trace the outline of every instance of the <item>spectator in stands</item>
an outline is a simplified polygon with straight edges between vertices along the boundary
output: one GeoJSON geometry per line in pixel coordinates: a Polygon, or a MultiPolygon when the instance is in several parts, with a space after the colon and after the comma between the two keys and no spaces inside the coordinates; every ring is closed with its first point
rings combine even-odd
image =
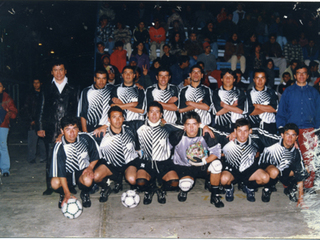
{"type": "Polygon", "coordinates": [[[134,57],[137,59],[137,66],[142,69],[143,68],[147,68],[148,71],[150,67],[150,61],[149,56],[146,51],[144,47],[144,46],[143,42],[139,42],[135,50],[132,55],[134,57]]]}
{"type": "Polygon", "coordinates": [[[210,45],[213,53],[216,59],[218,58],[218,52],[217,35],[217,29],[215,28],[214,27],[213,21],[209,21],[204,28],[202,28],[200,36],[201,36],[202,43],[203,42],[208,42],[210,45]]]}
{"type": "Polygon", "coordinates": [[[207,22],[215,20],[214,19],[214,17],[210,11],[208,10],[207,5],[206,3],[202,3],[201,2],[200,9],[195,12],[195,19],[196,27],[199,28],[203,28],[206,24],[207,22]]]}
{"type": "Polygon", "coordinates": [[[251,55],[255,55],[254,54],[255,47],[257,43],[257,39],[256,34],[252,32],[250,35],[250,37],[244,41],[243,45],[244,47],[244,54],[247,60],[251,55]]]}
{"type": "Polygon", "coordinates": [[[197,33],[194,31],[192,31],[189,36],[189,39],[186,40],[184,46],[184,47],[187,52],[187,56],[189,56],[190,65],[192,66],[196,64],[198,55],[204,52],[203,49],[202,45],[200,40],[197,39],[197,33]]]}
{"type": "Polygon", "coordinates": [[[279,77],[281,78],[282,75],[286,68],[286,61],[282,53],[281,46],[276,41],[276,37],[273,33],[272,35],[270,35],[269,41],[263,44],[263,48],[262,49],[265,54],[267,59],[272,59],[276,67],[279,67],[279,77]]]}
{"type": "Polygon", "coordinates": [[[108,72],[109,76],[108,81],[109,81],[111,77],[110,76],[110,70],[115,73],[115,78],[114,78],[116,83],[121,83],[120,73],[117,67],[113,65],[110,64],[110,58],[109,54],[104,54],[106,55],[103,55],[101,59],[103,64],[103,68],[108,72]]]}
{"type": "Polygon", "coordinates": [[[237,33],[233,33],[231,38],[226,42],[225,49],[224,57],[225,61],[230,62],[231,64],[231,70],[234,71],[236,70],[236,66],[239,61],[240,63],[240,68],[242,73],[244,73],[246,68],[246,59],[244,55],[244,50],[243,45],[239,39],[237,33]]]}
{"type": "Polygon", "coordinates": [[[146,23],[147,26],[150,22],[150,13],[147,8],[146,10],[145,3],[143,2],[139,2],[137,9],[132,11],[134,12],[133,17],[134,21],[132,22],[140,22],[142,21],[146,23]]]}
{"type": "Polygon", "coordinates": [[[172,54],[178,57],[183,54],[185,53],[184,44],[180,37],[180,34],[178,33],[177,32],[173,38],[169,40],[170,52],[172,54]]]}
{"type": "Polygon", "coordinates": [[[291,76],[289,72],[284,72],[282,75],[281,83],[277,86],[277,91],[276,89],[278,96],[280,102],[280,100],[282,95],[285,89],[290,86],[294,84],[294,82],[295,81],[291,80],[291,76]]]}
{"type": "Polygon", "coordinates": [[[261,45],[260,43],[256,43],[253,47],[254,48],[250,51],[254,52],[247,57],[246,58],[246,70],[250,79],[250,82],[253,82],[253,71],[256,69],[260,69],[264,66],[265,66],[266,59],[264,54],[265,53],[261,52],[261,45]]]}
{"type": "Polygon", "coordinates": [[[240,21],[244,19],[245,19],[245,14],[247,13],[243,10],[243,6],[240,2],[237,6],[237,11],[236,9],[233,13],[233,16],[232,21],[237,25],[239,22],[240,21]]]}
{"type": "Polygon", "coordinates": [[[240,22],[237,27],[239,35],[239,38],[242,40],[246,40],[250,38],[255,31],[255,23],[253,19],[252,21],[251,14],[246,14],[246,18],[241,21],[240,22]]]}
{"type": "Polygon", "coordinates": [[[217,16],[216,18],[218,23],[220,23],[225,20],[227,19],[227,12],[225,10],[227,9],[224,7],[222,7],[220,12],[217,16]]]}
{"type": "Polygon", "coordinates": [[[166,43],[163,47],[164,54],[163,55],[161,58],[161,66],[162,66],[169,69],[169,68],[177,62],[177,58],[176,56],[171,54],[170,51],[170,46],[167,44],[166,43]]]}
{"type": "Polygon", "coordinates": [[[126,66],[127,58],[127,51],[123,49],[123,45],[124,45],[122,41],[117,41],[115,44],[115,49],[113,53],[111,54],[110,59],[110,63],[115,66],[116,66],[119,71],[122,72],[123,68],[126,66]]]}
{"type": "Polygon", "coordinates": [[[186,38],[186,36],[185,31],[183,25],[178,21],[180,20],[174,20],[173,25],[173,27],[172,28],[168,30],[168,39],[172,39],[174,37],[176,33],[179,33],[179,35],[182,41],[184,42],[186,38]]]}
{"type": "Polygon", "coordinates": [[[109,53],[104,50],[105,48],[105,46],[103,42],[98,42],[97,45],[96,60],[96,68],[101,68],[103,65],[101,59],[102,56],[106,54],[107,54],[109,53]]]}
{"type": "Polygon", "coordinates": [[[194,14],[194,9],[192,8],[190,4],[187,4],[185,8],[185,11],[182,12],[182,17],[184,24],[184,26],[188,28],[188,30],[189,30],[194,27],[195,23],[194,18],[195,20],[194,16],[195,12],[194,14]]]}
{"type": "Polygon", "coordinates": [[[106,68],[108,73],[108,83],[114,85],[115,85],[121,84],[120,75],[118,71],[118,77],[117,75],[117,71],[116,67],[110,65],[106,68]]]}
{"type": "Polygon", "coordinates": [[[309,65],[309,75],[310,75],[308,83],[310,86],[314,86],[315,81],[320,77],[320,75],[318,71],[319,67],[319,63],[314,61],[311,61],[309,65]]]}
{"type": "Polygon", "coordinates": [[[263,20],[262,16],[260,14],[257,19],[256,28],[255,26],[255,31],[257,35],[257,38],[258,42],[262,43],[262,44],[266,42],[268,39],[268,29],[267,25],[263,20]]]}
{"type": "Polygon", "coordinates": [[[157,83],[156,75],[157,76],[158,69],[161,65],[161,59],[159,58],[157,58],[153,61],[148,73],[153,83],[157,83]]]}
{"type": "Polygon", "coordinates": [[[272,59],[268,59],[267,58],[266,63],[262,68],[266,72],[267,76],[267,86],[271,88],[272,88],[274,87],[275,75],[274,67],[274,63],[272,59]]]}
{"type": "Polygon", "coordinates": [[[145,27],[145,23],[142,21],[140,21],[133,31],[133,39],[134,37],[133,49],[136,49],[136,47],[141,41],[144,45],[145,50],[146,48],[146,52],[148,53],[149,56],[149,40],[150,38],[148,30],[145,27]]]}
{"type": "Polygon", "coordinates": [[[159,3],[158,1],[154,7],[153,11],[151,15],[151,22],[153,22],[155,23],[156,19],[157,20],[159,21],[160,25],[165,26],[166,23],[165,19],[166,13],[164,8],[159,3]]]}
{"type": "Polygon", "coordinates": [[[307,37],[306,39],[305,34],[306,33],[302,32],[300,34],[299,40],[299,44],[302,48],[308,45],[308,42],[309,44],[307,37]]]}
{"type": "Polygon", "coordinates": [[[305,32],[308,37],[313,39],[317,39],[318,35],[318,30],[317,25],[315,19],[310,19],[305,27],[305,32]]]}
{"type": "Polygon", "coordinates": [[[268,31],[271,36],[271,34],[277,36],[276,38],[276,42],[278,42],[282,50],[287,43],[287,38],[284,36],[283,31],[283,25],[279,16],[277,16],[275,20],[275,21],[270,24],[269,31],[268,31]]]}
{"type": "Polygon", "coordinates": [[[116,14],[114,10],[113,11],[112,6],[110,6],[109,2],[104,2],[101,6],[101,8],[99,10],[99,17],[104,16],[108,18],[111,24],[112,22],[113,24],[113,20],[115,19],[116,14]]]}
{"type": "Polygon", "coordinates": [[[114,44],[114,35],[113,37],[114,31],[114,26],[111,25],[108,21],[108,19],[106,15],[102,15],[99,20],[100,24],[97,29],[97,42],[103,42],[105,46],[106,47],[108,48],[108,52],[111,54],[113,52],[114,44]]]}
{"type": "MultiPolygon", "coordinates": [[[[298,64],[298,61],[297,60],[293,60],[289,63],[291,64],[287,67],[289,68],[286,68],[285,72],[288,72],[290,74],[291,78],[291,80],[294,80],[293,76],[294,74],[295,69],[298,64]]],[[[282,83],[282,82],[283,81],[279,82],[282,83]]]]}
{"type": "Polygon", "coordinates": [[[121,41],[123,44],[123,46],[127,53],[129,59],[131,56],[132,51],[131,44],[131,40],[132,34],[129,28],[123,28],[123,24],[122,21],[117,21],[117,25],[116,23],[117,28],[114,32],[114,38],[116,42],[119,41],[121,41]]]}
{"type": "Polygon", "coordinates": [[[310,39],[308,45],[303,48],[303,55],[304,61],[307,66],[309,66],[310,61],[317,60],[318,60],[319,56],[319,49],[317,45],[315,45],[315,43],[314,39],[310,39]]]}
{"type": "Polygon", "coordinates": [[[215,55],[212,53],[211,52],[211,47],[209,43],[208,42],[204,42],[203,44],[203,48],[205,52],[199,55],[197,59],[197,60],[199,64],[199,60],[200,61],[204,63],[204,70],[205,74],[209,74],[217,68],[216,59],[215,55]]]}
{"type": "Polygon", "coordinates": [[[136,65],[137,67],[137,62],[138,62],[137,58],[133,56],[131,56],[129,60],[129,66],[135,67],[136,65]]]}
{"type": "Polygon", "coordinates": [[[234,73],[236,77],[234,84],[234,86],[241,90],[242,91],[246,92],[246,91],[248,88],[248,84],[245,84],[245,83],[241,81],[243,77],[241,76],[243,75],[240,69],[236,69],[234,72],[234,73]]]}
{"type": "Polygon", "coordinates": [[[298,44],[297,39],[296,37],[295,37],[291,39],[291,43],[288,42],[284,47],[284,52],[285,58],[288,64],[293,60],[298,60],[299,62],[303,62],[303,58],[302,47],[298,44]]]}
{"type": "Polygon", "coordinates": [[[143,68],[143,72],[141,68],[136,66],[137,67],[133,67],[135,75],[134,83],[137,85],[138,84],[143,87],[144,91],[145,90],[150,86],[153,84],[149,75],[148,74],[148,70],[145,68],[143,68]]]}
{"type": "Polygon", "coordinates": [[[180,56],[177,64],[175,64],[170,68],[172,76],[171,79],[171,84],[178,85],[188,76],[189,72],[189,57],[187,56],[180,56]]]}
{"type": "Polygon", "coordinates": [[[183,23],[183,21],[179,13],[180,10],[175,7],[173,7],[171,8],[171,12],[172,14],[168,17],[167,24],[167,28],[173,28],[178,27],[179,30],[180,26],[182,30],[184,28],[183,23]],[[175,25],[174,27],[175,23],[177,23],[176,27],[175,25]]]}
{"type": "Polygon", "coordinates": [[[160,57],[162,57],[163,53],[163,45],[165,44],[166,38],[166,32],[164,28],[160,26],[160,22],[157,18],[154,23],[154,26],[150,27],[149,31],[150,39],[151,44],[150,45],[151,52],[150,53],[150,58],[152,61],[156,59],[157,57],[156,50],[157,48],[160,49],[160,57]]]}
{"type": "Polygon", "coordinates": [[[229,13],[227,19],[222,22],[218,25],[218,32],[219,32],[221,37],[225,40],[228,40],[231,36],[231,34],[235,31],[236,31],[237,26],[236,25],[232,20],[233,15],[229,13]]]}

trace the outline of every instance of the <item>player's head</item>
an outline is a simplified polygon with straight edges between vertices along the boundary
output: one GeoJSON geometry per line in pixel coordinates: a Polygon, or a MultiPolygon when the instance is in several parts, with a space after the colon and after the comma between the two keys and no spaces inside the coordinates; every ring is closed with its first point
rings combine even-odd
{"type": "Polygon", "coordinates": [[[223,84],[223,87],[228,90],[232,88],[236,79],[235,72],[230,69],[224,69],[223,71],[222,69],[221,76],[221,80],[223,84]]]}
{"type": "Polygon", "coordinates": [[[109,109],[108,114],[108,121],[110,122],[110,126],[112,131],[117,132],[121,131],[121,128],[125,118],[125,114],[124,110],[123,110],[118,106],[113,106],[109,109]]]}
{"type": "Polygon", "coordinates": [[[94,85],[97,89],[101,89],[104,88],[108,80],[108,74],[106,70],[102,68],[100,69],[96,69],[95,72],[94,81],[94,85]]]}
{"type": "Polygon", "coordinates": [[[147,116],[150,122],[155,123],[156,123],[162,118],[163,112],[163,108],[161,104],[155,101],[154,101],[149,104],[148,103],[147,112],[147,116]]]}
{"type": "Polygon", "coordinates": [[[52,64],[52,68],[51,73],[53,77],[54,77],[56,81],[63,81],[67,73],[66,66],[66,64],[61,60],[55,60],[52,64]]]}
{"type": "Polygon", "coordinates": [[[135,77],[135,73],[133,67],[129,66],[125,66],[123,69],[122,74],[123,80],[125,85],[132,85],[135,77]]]}
{"type": "Polygon", "coordinates": [[[156,78],[160,87],[165,87],[167,86],[169,81],[170,81],[171,75],[170,69],[169,68],[160,66],[158,69],[156,78]]]}
{"type": "Polygon", "coordinates": [[[250,133],[252,132],[249,120],[245,119],[246,118],[242,118],[237,120],[236,120],[235,124],[235,128],[234,130],[236,134],[236,138],[239,142],[243,143],[247,141],[250,133]]]}
{"type": "Polygon", "coordinates": [[[195,82],[200,83],[202,78],[203,78],[203,70],[200,66],[196,64],[197,65],[192,66],[190,70],[189,75],[191,79],[192,82],[195,82]]]}
{"type": "Polygon", "coordinates": [[[284,132],[280,134],[283,139],[283,145],[287,148],[292,148],[298,138],[299,133],[299,129],[297,125],[293,123],[287,123],[284,127],[284,132]]]}
{"type": "Polygon", "coordinates": [[[77,137],[80,130],[81,129],[79,129],[81,125],[80,120],[78,117],[70,115],[67,115],[63,117],[60,122],[61,128],[61,132],[64,136],[65,140],[70,143],[71,143],[75,142],[77,137]]]}
{"type": "Polygon", "coordinates": [[[183,126],[184,124],[184,129],[188,137],[193,137],[197,136],[201,122],[200,116],[196,112],[192,111],[185,113],[182,120],[183,126]]]}
{"type": "Polygon", "coordinates": [[[256,69],[254,72],[254,76],[253,80],[255,84],[255,88],[260,91],[263,90],[267,82],[267,75],[264,69],[256,69]]]}

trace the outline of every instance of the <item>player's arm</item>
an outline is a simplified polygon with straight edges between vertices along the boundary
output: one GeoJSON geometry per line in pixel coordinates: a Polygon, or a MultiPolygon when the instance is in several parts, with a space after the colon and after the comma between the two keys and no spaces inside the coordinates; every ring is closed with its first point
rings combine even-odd
{"type": "Polygon", "coordinates": [[[144,109],[145,97],[145,93],[144,91],[140,89],[136,89],[136,90],[138,93],[138,100],[135,105],[136,106],[128,108],[128,110],[133,112],[136,113],[144,114],[145,110],[144,109]]]}
{"type": "Polygon", "coordinates": [[[179,108],[179,113],[183,113],[191,111],[195,109],[195,107],[189,106],[188,106],[184,108],[179,108]]]}
{"type": "Polygon", "coordinates": [[[202,102],[202,100],[199,102],[186,101],[186,105],[189,106],[193,107],[195,110],[195,108],[207,111],[210,109],[210,106],[209,106],[205,103],[202,102]]]}
{"type": "Polygon", "coordinates": [[[65,177],[59,177],[60,182],[61,186],[63,189],[64,194],[64,198],[61,204],[62,207],[64,203],[67,203],[70,198],[74,198],[75,197],[71,196],[70,189],[69,191],[67,180],[65,177]]]}
{"type": "Polygon", "coordinates": [[[304,207],[303,196],[303,181],[301,181],[297,183],[298,187],[298,199],[297,206],[304,207]]]}
{"type": "Polygon", "coordinates": [[[221,102],[221,106],[225,109],[228,111],[226,112],[232,112],[240,114],[244,113],[243,112],[243,110],[237,107],[237,103],[236,101],[233,105],[229,105],[223,102],[221,102]]]}
{"type": "Polygon", "coordinates": [[[87,121],[84,117],[80,117],[81,122],[82,132],[88,132],[87,129],[87,121]]]}
{"type": "Polygon", "coordinates": [[[254,107],[254,111],[249,115],[258,115],[265,112],[274,113],[278,112],[275,110],[277,109],[275,109],[270,105],[269,105],[253,104],[255,108],[254,107]]]}
{"type": "Polygon", "coordinates": [[[178,99],[178,97],[174,96],[172,96],[167,103],[162,102],[158,101],[162,106],[164,110],[173,111],[177,111],[178,109],[177,105],[178,99]]]}

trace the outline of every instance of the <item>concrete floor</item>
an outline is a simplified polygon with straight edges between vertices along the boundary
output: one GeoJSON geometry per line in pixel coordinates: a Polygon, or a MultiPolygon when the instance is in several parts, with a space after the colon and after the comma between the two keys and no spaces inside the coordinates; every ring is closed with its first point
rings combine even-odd
{"type": "MultiPolygon", "coordinates": [[[[252,203],[248,202],[244,193],[235,190],[235,200],[230,203],[223,200],[225,207],[217,210],[209,201],[210,193],[204,189],[204,183],[202,179],[198,180],[194,188],[189,194],[186,202],[180,203],[177,199],[177,192],[167,192],[167,203],[163,205],[159,204],[155,195],[150,205],[139,204],[136,208],[130,209],[123,206],[120,201],[121,193],[111,194],[107,203],[99,203],[99,193],[91,194],[92,206],[85,209],[80,217],[74,220],[66,219],[57,207],[59,196],[55,193],[49,196],[43,196],[42,193],[45,189],[45,163],[30,164],[26,162],[27,145],[24,143],[10,141],[9,148],[11,159],[11,175],[7,178],[2,178],[3,183],[0,187],[0,237],[79,237],[128,238],[282,238],[309,238],[320,239],[320,233],[308,227],[302,211],[283,194],[283,185],[277,184],[278,191],[272,194],[270,203],[262,203],[261,198],[261,188],[256,194],[256,202],[252,203]]],[[[80,199],[80,190],[75,196],[80,199]]],[[[128,189],[129,185],[124,185],[124,190],[128,189]]],[[[140,194],[141,199],[144,194],[140,194]]]]}

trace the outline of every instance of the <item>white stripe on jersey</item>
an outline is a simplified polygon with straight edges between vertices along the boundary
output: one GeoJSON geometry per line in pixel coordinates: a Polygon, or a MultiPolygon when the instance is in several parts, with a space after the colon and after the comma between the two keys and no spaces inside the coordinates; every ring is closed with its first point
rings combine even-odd
{"type": "Polygon", "coordinates": [[[62,143],[61,142],[57,142],[59,143],[56,143],[53,150],[52,161],[52,171],[53,177],[58,177],[58,168],[57,157],[58,151],[62,143]]]}

